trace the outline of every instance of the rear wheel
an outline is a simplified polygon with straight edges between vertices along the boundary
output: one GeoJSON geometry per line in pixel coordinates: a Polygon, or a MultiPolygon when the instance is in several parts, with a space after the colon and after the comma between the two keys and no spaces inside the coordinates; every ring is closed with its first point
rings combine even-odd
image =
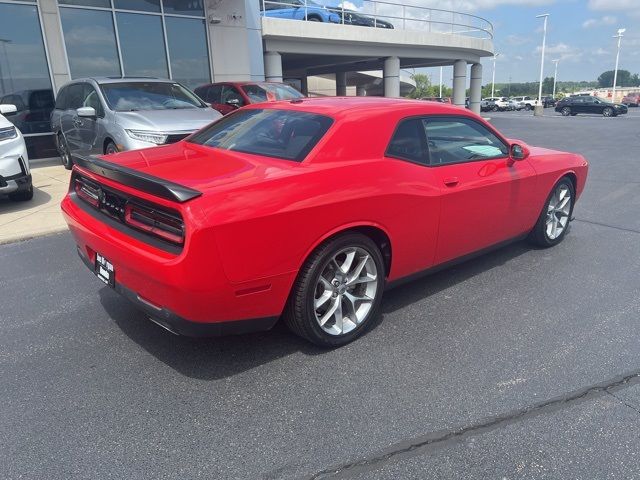
{"type": "Polygon", "coordinates": [[[119,150],[117,148],[114,142],[110,141],[109,141],[106,146],[105,149],[105,154],[107,155],[115,153],[118,153],[119,150]]]}
{"type": "Polygon", "coordinates": [[[63,134],[59,133],[57,137],[57,142],[58,152],[60,156],[62,164],[65,168],[69,170],[73,167],[73,163],[70,151],[66,141],[63,134]]]}
{"type": "Polygon", "coordinates": [[[526,104],[525,106],[525,110],[530,111],[532,108],[533,107],[529,104],[526,104]]]}
{"type": "Polygon", "coordinates": [[[568,116],[571,115],[571,111],[570,107],[563,107],[561,110],[561,114],[564,116],[568,116]]]}
{"type": "Polygon", "coordinates": [[[555,185],[546,201],[545,205],[536,224],[529,237],[530,242],[542,247],[550,247],[556,245],[563,239],[567,232],[572,213],[575,196],[575,190],[571,181],[567,177],[563,177],[555,185]]]}
{"type": "Polygon", "coordinates": [[[378,247],[369,237],[356,233],[348,233],[334,238],[320,246],[308,259],[299,274],[290,296],[284,317],[289,328],[298,335],[320,346],[327,347],[335,347],[343,345],[362,335],[371,325],[378,313],[384,286],[385,275],[383,258],[378,247]]]}

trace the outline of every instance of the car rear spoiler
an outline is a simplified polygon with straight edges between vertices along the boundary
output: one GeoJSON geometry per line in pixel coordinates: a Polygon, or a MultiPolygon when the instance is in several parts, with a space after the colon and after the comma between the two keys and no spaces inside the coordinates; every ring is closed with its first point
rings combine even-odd
{"type": "Polygon", "coordinates": [[[72,154],[72,162],[87,170],[122,184],[168,200],[183,203],[202,195],[202,192],[171,182],[167,180],[149,175],[142,172],[113,163],[99,158],[72,154]]]}

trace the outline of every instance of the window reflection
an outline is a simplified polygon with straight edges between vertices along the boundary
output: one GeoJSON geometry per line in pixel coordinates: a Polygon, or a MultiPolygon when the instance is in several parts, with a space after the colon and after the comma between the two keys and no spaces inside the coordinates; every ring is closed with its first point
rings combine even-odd
{"type": "Polygon", "coordinates": [[[162,32],[161,18],[157,16],[117,12],[116,17],[123,63],[123,69],[126,76],[168,77],[166,57],[162,32]]]}
{"type": "Polygon", "coordinates": [[[53,94],[36,6],[0,3],[0,103],[16,105],[17,112],[5,116],[18,127],[23,134],[44,133],[50,131],[49,117],[53,107],[53,94]]]}
{"type": "Polygon", "coordinates": [[[108,11],[90,10],[70,8],[61,8],[60,12],[65,42],[72,78],[77,78],[91,76],[120,76],[121,74],[116,45],[112,14],[108,11]]]}
{"type": "Polygon", "coordinates": [[[76,5],[96,7],[100,7],[111,8],[110,0],[58,0],[58,4],[76,5]]]}
{"type": "Polygon", "coordinates": [[[176,14],[200,16],[204,16],[203,0],[163,0],[164,13],[172,14],[176,14]]]}
{"type": "Polygon", "coordinates": [[[173,79],[191,88],[207,83],[210,79],[206,33],[204,20],[173,17],[166,17],[165,19],[172,74],[173,79]]]}
{"type": "Polygon", "coordinates": [[[114,0],[114,8],[118,9],[131,10],[135,10],[153,12],[160,12],[160,0],[114,0]]]}

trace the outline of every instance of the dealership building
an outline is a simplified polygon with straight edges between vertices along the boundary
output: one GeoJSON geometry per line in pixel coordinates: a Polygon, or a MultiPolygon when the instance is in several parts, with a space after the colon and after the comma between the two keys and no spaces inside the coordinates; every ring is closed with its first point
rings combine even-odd
{"type": "Polygon", "coordinates": [[[0,103],[16,104],[17,112],[8,116],[24,133],[32,159],[57,156],[48,121],[58,89],[69,80],[85,77],[159,77],[170,78],[192,88],[211,82],[256,80],[286,81],[294,84],[305,93],[310,93],[311,78],[331,78],[337,95],[345,94],[398,96],[403,93],[402,71],[412,68],[453,65],[454,104],[465,105],[465,89],[469,87],[471,108],[479,111],[482,76],[481,58],[493,55],[493,27],[486,19],[463,13],[376,1],[364,1],[361,14],[387,27],[350,25],[340,7],[331,10],[340,17],[340,23],[293,20],[287,17],[295,10],[311,8],[302,0],[124,0],[0,0],[0,103]]]}

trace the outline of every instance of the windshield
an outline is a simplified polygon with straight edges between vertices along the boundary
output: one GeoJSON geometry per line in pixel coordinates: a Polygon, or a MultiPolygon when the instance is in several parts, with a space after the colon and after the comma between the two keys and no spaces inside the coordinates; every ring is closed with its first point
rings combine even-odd
{"type": "Polygon", "coordinates": [[[160,110],[201,108],[205,106],[195,95],[178,83],[158,82],[119,82],[102,84],[101,89],[106,100],[112,110],[117,111],[160,110]]]}
{"type": "Polygon", "coordinates": [[[252,103],[256,103],[268,101],[281,100],[287,100],[304,97],[302,94],[290,86],[282,84],[250,84],[241,86],[241,87],[244,92],[250,99],[252,103]]]}
{"type": "Polygon", "coordinates": [[[270,109],[251,109],[236,111],[191,136],[187,141],[193,143],[221,149],[279,158],[301,162],[324,135],[333,122],[331,118],[321,115],[295,111],[270,109]]]}

